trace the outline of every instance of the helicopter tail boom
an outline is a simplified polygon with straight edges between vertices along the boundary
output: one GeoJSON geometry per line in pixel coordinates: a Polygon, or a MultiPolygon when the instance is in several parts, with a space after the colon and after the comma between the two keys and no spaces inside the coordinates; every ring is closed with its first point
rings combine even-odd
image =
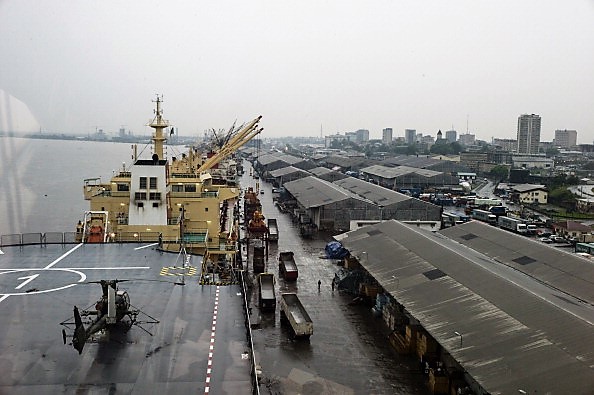
{"type": "Polygon", "coordinates": [[[73,338],[72,343],[73,347],[81,354],[85,344],[87,340],[87,334],[82,321],[78,308],[75,305],[74,308],[75,329],[73,338]]]}

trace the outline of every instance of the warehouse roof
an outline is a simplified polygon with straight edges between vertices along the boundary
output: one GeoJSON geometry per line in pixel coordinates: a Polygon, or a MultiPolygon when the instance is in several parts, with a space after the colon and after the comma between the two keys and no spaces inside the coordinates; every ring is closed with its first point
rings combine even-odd
{"type": "Polygon", "coordinates": [[[306,175],[310,174],[307,171],[297,168],[293,166],[286,166],[288,167],[281,168],[270,172],[271,177],[279,177],[284,176],[289,174],[298,173],[306,175]]]}
{"type": "Polygon", "coordinates": [[[433,166],[439,165],[443,162],[441,160],[429,157],[421,156],[416,156],[400,155],[398,156],[384,159],[386,163],[401,166],[407,166],[417,168],[429,168],[433,166]]]}
{"type": "Polygon", "coordinates": [[[313,174],[317,176],[319,176],[324,175],[329,173],[334,172],[334,171],[325,167],[318,167],[308,170],[313,174]]]}
{"type": "Polygon", "coordinates": [[[304,161],[304,159],[299,157],[294,156],[279,152],[274,152],[265,154],[258,157],[258,161],[260,165],[265,166],[277,162],[283,162],[292,165],[304,161]]]}
{"type": "Polygon", "coordinates": [[[318,207],[342,201],[348,199],[353,199],[361,201],[371,202],[327,181],[318,178],[313,176],[309,176],[301,179],[285,183],[284,186],[289,193],[305,208],[318,207]]]}
{"type": "Polygon", "coordinates": [[[545,190],[547,189],[545,185],[535,184],[519,184],[512,187],[512,190],[516,192],[523,193],[532,191],[537,190],[545,190]]]}
{"type": "Polygon", "coordinates": [[[584,259],[517,235],[474,221],[437,232],[428,232],[394,221],[388,221],[343,234],[337,237],[353,255],[368,253],[362,264],[387,292],[393,295],[489,394],[535,393],[544,394],[589,394],[594,386],[594,350],[591,346],[594,342],[594,289],[594,266],[584,259]]]}
{"type": "Polygon", "coordinates": [[[361,170],[362,172],[378,176],[387,179],[391,179],[399,177],[404,175],[411,174],[415,174],[423,176],[428,178],[443,174],[442,172],[405,166],[390,167],[379,165],[372,165],[361,170]]]}
{"type": "Polygon", "coordinates": [[[375,203],[384,207],[393,204],[408,200],[413,198],[404,194],[352,177],[348,177],[341,180],[334,181],[333,183],[360,196],[370,200],[375,203]]]}

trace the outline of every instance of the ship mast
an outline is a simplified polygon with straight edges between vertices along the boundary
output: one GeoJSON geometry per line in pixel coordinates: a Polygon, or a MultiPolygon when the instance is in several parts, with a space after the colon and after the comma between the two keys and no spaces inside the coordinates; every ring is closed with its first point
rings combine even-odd
{"type": "Polygon", "coordinates": [[[158,155],[158,159],[164,159],[163,148],[166,137],[164,137],[163,129],[169,126],[169,122],[162,118],[162,110],[161,108],[162,96],[157,95],[156,104],[155,117],[152,121],[148,126],[149,126],[155,129],[155,132],[152,138],[154,150],[154,154],[158,155]]]}

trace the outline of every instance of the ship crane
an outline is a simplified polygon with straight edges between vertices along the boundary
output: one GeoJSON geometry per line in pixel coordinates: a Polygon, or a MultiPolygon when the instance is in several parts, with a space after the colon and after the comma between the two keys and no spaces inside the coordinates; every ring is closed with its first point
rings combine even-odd
{"type": "Polygon", "coordinates": [[[239,131],[235,136],[231,137],[223,147],[211,157],[206,160],[199,168],[197,171],[199,174],[210,169],[249,141],[258,134],[262,132],[263,128],[258,128],[258,123],[262,117],[261,115],[250,122],[239,131]]]}

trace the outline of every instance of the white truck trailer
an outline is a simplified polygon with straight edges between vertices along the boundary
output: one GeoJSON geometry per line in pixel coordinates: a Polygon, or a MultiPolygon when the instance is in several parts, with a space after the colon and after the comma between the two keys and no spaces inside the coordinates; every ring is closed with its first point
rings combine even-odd
{"type": "Polygon", "coordinates": [[[527,232],[527,226],[525,222],[521,219],[504,216],[500,216],[498,219],[498,224],[500,228],[508,230],[512,232],[525,235],[527,232]]]}

